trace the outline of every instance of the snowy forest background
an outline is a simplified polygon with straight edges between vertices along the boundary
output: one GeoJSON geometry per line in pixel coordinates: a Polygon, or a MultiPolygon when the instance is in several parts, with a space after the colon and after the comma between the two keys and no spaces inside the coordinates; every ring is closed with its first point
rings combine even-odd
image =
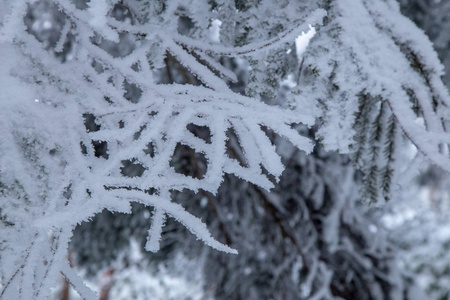
{"type": "Polygon", "coordinates": [[[3,1],[0,5],[0,299],[240,299],[450,299],[450,255],[449,134],[450,106],[449,87],[450,70],[450,1],[412,0],[243,1],[73,0],[3,1]]]}

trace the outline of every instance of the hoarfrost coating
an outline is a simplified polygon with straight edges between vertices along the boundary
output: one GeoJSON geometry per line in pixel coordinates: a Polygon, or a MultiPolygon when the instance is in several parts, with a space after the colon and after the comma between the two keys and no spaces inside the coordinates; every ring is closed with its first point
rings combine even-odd
{"type": "MultiPolygon", "coordinates": [[[[448,93],[441,82],[442,68],[426,36],[401,14],[396,1],[305,1],[300,3],[264,1],[253,4],[201,1],[148,2],[144,1],[82,1],[54,0],[50,1],[19,1],[0,5],[1,104],[0,185],[1,240],[0,297],[15,299],[44,299],[61,272],[83,298],[95,299],[96,293],[87,287],[66,260],[67,247],[75,226],[105,209],[115,212],[130,213],[130,202],[138,202],[154,208],[146,250],[157,251],[167,217],[173,217],[207,245],[224,252],[236,254],[238,250],[215,239],[203,222],[170,197],[172,192],[187,190],[216,194],[226,174],[232,174],[268,192],[278,182],[285,167],[273,143],[273,136],[279,135],[305,153],[313,153],[315,142],[304,129],[318,124],[317,140],[326,149],[348,153],[364,175],[365,189],[362,197],[374,202],[390,198],[390,187],[398,178],[398,155],[412,143],[420,155],[450,171],[449,156],[442,149],[448,146],[448,93]],[[206,158],[206,172],[190,177],[176,171],[171,159],[181,145],[206,158]],[[233,91],[230,84],[238,79],[219,59],[244,58],[249,64],[245,93],[233,91]],[[295,51],[287,51],[310,25],[317,31],[299,60],[295,51]],[[266,103],[278,93],[281,84],[290,74],[296,83],[279,106],[266,103]],[[33,8],[41,4],[55,22],[44,21],[42,28],[33,26],[33,8]],[[163,78],[158,72],[169,65],[169,60],[177,64],[180,71],[163,78]],[[210,133],[206,140],[191,132],[189,126],[206,127],[210,133]],[[221,21],[218,39],[211,40],[211,28],[217,20],[221,21]],[[138,166],[140,171],[134,177],[123,171],[126,164],[138,166]],[[229,132],[234,133],[235,157],[229,155],[231,139],[229,132]],[[129,18],[116,15],[118,7],[128,12],[129,18]],[[424,119],[424,127],[415,122],[420,118],[424,119]]],[[[332,252],[338,251],[337,231],[342,210],[351,196],[347,188],[335,204],[336,213],[330,214],[323,223],[324,239],[332,252]]],[[[332,272],[321,261],[315,269],[324,282],[311,298],[331,297],[332,272]]],[[[343,188],[351,183],[353,171],[347,171],[343,188]]]]}

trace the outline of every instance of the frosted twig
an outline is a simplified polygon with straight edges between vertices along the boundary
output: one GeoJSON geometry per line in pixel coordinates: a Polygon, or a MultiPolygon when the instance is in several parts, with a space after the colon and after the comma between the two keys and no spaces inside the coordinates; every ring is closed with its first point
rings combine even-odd
{"type": "Polygon", "coordinates": [[[301,25],[292,28],[282,33],[276,37],[270,40],[261,42],[257,42],[240,47],[236,47],[230,48],[222,46],[203,43],[185,36],[178,35],[174,35],[173,38],[176,42],[188,49],[194,49],[203,52],[216,55],[233,57],[247,55],[262,50],[271,50],[275,48],[279,48],[280,43],[292,43],[302,32],[307,30],[309,25],[317,24],[321,24],[323,19],[327,13],[322,9],[318,9],[312,13],[304,20],[303,20],[301,25]]]}

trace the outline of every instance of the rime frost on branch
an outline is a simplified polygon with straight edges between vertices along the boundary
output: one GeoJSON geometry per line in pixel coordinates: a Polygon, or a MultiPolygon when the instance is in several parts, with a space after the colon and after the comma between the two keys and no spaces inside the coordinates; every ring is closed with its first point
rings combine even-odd
{"type": "Polygon", "coordinates": [[[391,194],[390,187],[400,176],[402,157],[406,151],[405,138],[414,146],[420,156],[424,157],[444,169],[450,172],[449,146],[450,136],[447,132],[450,100],[449,94],[442,81],[443,67],[425,34],[408,19],[400,14],[398,2],[391,0],[379,1],[359,0],[355,1],[341,0],[335,1],[328,11],[328,22],[320,29],[307,50],[299,78],[299,92],[303,96],[309,95],[317,100],[322,111],[320,127],[317,135],[327,150],[338,150],[342,153],[350,153],[357,167],[363,171],[365,184],[365,196],[374,202],[388,200],[391,194]]]}
{"type": "Polygon", "coordinates": [[[0,192],[1,236],[0,297],[15,299],[43,299],[61,272],[85,299],[95,298],[95,293],[86,287],[66,260],[67,247],[73,227],[105,209],[114,212],[130,212],[130,202],[139,202],[154,208],[146,250],[158,251],[161,232],[167,217],[175,218],[206,244],[221,251],[238,253],[231,245],[225,245],[212,237],[204,223],[171,199],[170,192],[186,189],[216,193],[225,174],[232,174],[269,191],[281,177],[284,167],[267,132],[274,132],[309,154],[314,144],[291,126],[296,122],[311,127],[319,117],[319,137],[325,148],[352,154],[354,163],[364,171],[368,194],[375,202],[379,197],[377,191],[381,186],[386,199],[390,193],[389,187],[398,168],[395,163],[405,136],[425,156],[449,170],[447,125],[448,121],[448,94],[440,80],[442,69],[427,39],[414,25],[400,15],[395,0],[350,0],[287,2],[261,1],[257,4],[236,4],[231,1],[199,1],[89,1],[50,0],[41,2],[54,10],[55,24],[42,26],[57,29],[50,38],[26,23],[35,1],[0,4],[8,13],[0,12],[1,71],[0,79],[4,92],[1,97],[0,192]],[[179,147],[185,147],[206,159],[206,171],[196,177],[189,177],[177,172],[171,160],[179,147]],[[248,79],[245,96],[232,90],[228,84],[238,79],[219,59],[241,57],[249,63],[248,79]],[[280,88],[280,81],[295,73],[297,85],[288,96],[290,109],[266,104],[258,99],[261,94],[273,98],[280,88]],[[292,48],[295,39],[311,25],[316,26],[317,34],[299,62],[292,48]],[[158,70],[175,63],[180,71],[164,84],[159,83],[158,70]],[[243,157],[238,160],[227,155],[230,131],[237,139],[243,157]],[[221,22],[219,41],[211,41],[209,28],[215,19],[221,22]],[[208,133],[206,137],[197,136],[191,130],[192,126],[208,133]],[[130,164],[138,171],[133,176],[123,171],[130,164]],[[124,17],[115,13],[119,5],[130,17],[124,17]],[[107,150],[99,156],[99,146],[107,150]]]}
{"type": "MultiPolygon", "coordinates": [[[[13,5],[9,14],[2,22],[2,43],[20,54],[22,66],[12,64],[1,74],[28,84],[32,97],[25,95],[19,105],[10,104],[18,95],[11,93],[2,112],[2,137],[7,139],[0,147],[2,195],[2,261],[0,295],[17,299],[44,298],[50,287],[61,272],[84,298],[95,298],[95,293],[86,288],[65,260],[72,229],[79,223],[87,220],[104,209],[116,212],[130,212],[129,202],[136,201],[155,208],[146,249],[150,251],[158,251],[161,231],[167,216],[175,218],[206,244],[221,251],[237,253],[234,249],[215,240],[202,221],[189,213],[180,205],[171,201],[170,191],[186,189],[216,193],[225,173],[234,175],[268,190],[273,187],[273,180],[278,181],[284,167],[265,130],[273,131],[308,153],[312,151],[313,143],[291,127],[294,122],[312,126],[315,118],[306,112],[294,111],[264,104],[258,100],[233,92],[222,78],[236,77],[210,55],[235,56],[274,49],[292,41],[308,24],[319,22],[325,14],[322,10],[312,13],[302,24],[263,42],[236,48],[213,45],[207,40],[182,36],[171,26],[165,28],[163,22],[155,24],[123,22],[111,17],[113,5],[106,1],[93,1],[84,11],[69,1],[53,1],[64,20],[54,48],[45,47],[31,32],[14,26],[26,17],[26,6],[19,4],[13,5]],[[206,172],[202,178],[193,178],[177,173],[171,165],[171,160],[178,145],[184,145],[205,156],[207,161],[206,172]],[[201,85],[156,84],[153,71],[169,54],[197,78],[201,85]],[[226,155],[229,129],[237,136],[246,162],[245,166],[226,155]],[[72,59],[62,63],[53,53],[63,52],[69,35],[74,37],[71,53],[72,59]],[[138,177],[128,177],[121,171],[126,161],[140,167],[142,171],[138,177]],[[190,126],[198,126],[209,130],[209,140],[201,139],[188,130],[190,126]],[[97,157],[94,144],[107,144],[106,157],[97,157]],[[131,102],[127,95],[127,85],[139,91],[140,97],[131,102]],[[92,116],[98,128],[85,132],[86,116],[92,116]],[[131,47],[115,48],[123,44],[131,47]],[[29,241],[19,244],[15,241],[29,241]]],[[[168,13],[176,14],[180,7],[168,7],[168,13]]],[[[142,17],[135,15],[133,22],[142,17]]]]}

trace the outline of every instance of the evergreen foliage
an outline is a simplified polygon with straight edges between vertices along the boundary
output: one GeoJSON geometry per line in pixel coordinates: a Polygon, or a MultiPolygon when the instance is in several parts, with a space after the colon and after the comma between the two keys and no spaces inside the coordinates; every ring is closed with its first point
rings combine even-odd
{"type": "Polygon", "coordinates": [[[45,299],[61,272],[84,299],[95,299],[97,294],[86,286],[66,259],[73,228],[104,210],[131,214],[131,203],[137,202],[153,209],[145,250],[158,252],[168,216],[174,219],[215,251],[210,253],[206,268],[220,284],[215,287],[215,297],[252,299],[301,297],[311,299],[409,299],[410,282],[396,269],[389,244],[375,239],[355,202],[363,198],[375,203],[389,199],[408,158],[401,155],[413,147],[419,160],[422,156],[450,172],[448,121],[450,99],[441,79],[444,70],[426,35],[401,14],[396,0],[249,1],[43,0],[0,3],[0,78],[2,93],[0,97],[0,187],[0,232],[0,297],[15,299],[45,299]],[[313,25],[317,33],[301,57],[296,56],[294,40],[313,25]],[[197,194],[189,200],[206,197],[208,228],[199,216],[198,206],[185,198],[191,192],[197,194]],[[289,76],[295,82],[284,95],[281,86],[289,76]],[[244,267],[245,281],[230,274],[244,267]],[[234,258],[222,258],[238,251],[242,253],[234,258]],[[207,265],[218,259],[222,264],[207,265]],[[279,282],[284,289],[273,289],[279,282]],[[245,229],[250,235],[240,238],[245,229]]]}

